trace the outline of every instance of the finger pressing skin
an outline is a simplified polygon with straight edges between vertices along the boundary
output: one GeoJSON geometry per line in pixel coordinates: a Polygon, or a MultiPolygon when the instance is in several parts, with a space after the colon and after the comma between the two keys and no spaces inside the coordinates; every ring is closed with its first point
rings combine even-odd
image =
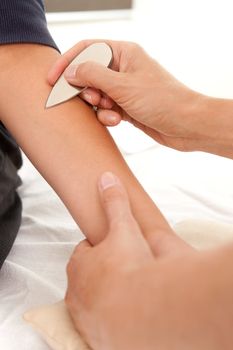
{"type": "Polygon", "coordinates": [[[123,234],[127,233],[136,235],[137,231],[141,236],[141,233],[138,225],[132,214],[130,205],[128,195],[125,189],[118,178],[110,172],[105,172],[102,176],[99,183],[99,187],[101,195],[102,204],[106,214],[107,218],[109,224],[110,232],[118,232],[119,234],[123,234]]]}

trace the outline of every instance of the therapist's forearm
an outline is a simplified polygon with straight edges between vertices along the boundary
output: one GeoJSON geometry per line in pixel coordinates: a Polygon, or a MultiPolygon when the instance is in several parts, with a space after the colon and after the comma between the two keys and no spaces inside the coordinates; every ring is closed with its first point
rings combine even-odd
{"type": "Polygon", "coordinates": [[[195,144],[194,149],[215,154],[233,159],[233,100],[216,98],[200,95],[200,97],[195,105],[188,106],[189,111],[187,112],[189,123],[189,128],[188,132],[191,139],[195,139],[195,144]]]}
{"type": "Polygon", "coordinates": [[[167,222],[130,171],[106,129],[98,122],[92,109],[77,98],[53,108],[45,109],[45,103],[51,88],[46,82],[47,72],[59,55],[55,50],[45,46],[24,44],[16,45],[0,46],[0,64],[1,68],[0,81],[0,115],[3,122],[13,135],[21,147],[44,177],[55,190],[64,202],[68,209],[87,237],[93,243],[98,242],[107,230],[107,223],[99,199],[97,188],[97,180],[104,171],[112,171],[119,176],[127,188],[130,198],[134,214],[144,232],[151,232],[155,224],[163,229],[167,227],[167,222]]]}

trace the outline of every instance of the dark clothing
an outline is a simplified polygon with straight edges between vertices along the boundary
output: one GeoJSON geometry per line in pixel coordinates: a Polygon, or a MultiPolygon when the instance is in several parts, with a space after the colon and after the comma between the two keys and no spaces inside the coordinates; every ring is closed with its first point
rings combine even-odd
{"type": "Polygon", "coordinates": [[[16,191],[16,189],[21,183],[20,179],[17,174],[17,169],[19,169],[22,163],[20,151],[18,147],[1,122],[0,125],[0,267],[1,267],[13,244],[20,225],[22,208],[21,201],[16,191]]]}
{"type": "Polygon", "coordinates": [[[13,43],[36,43],[46,45],[53,47],[57,49],[56,45],[53,40],[47,28],[43,2],[42,0],[0,0],[0,44],[13,43]]]}
{"type": "MultiPolygon", "coordinates": [[[[13,244],[20,226],[21,220],[22,205],[16,189],[22,182],[17,174],[17,170],[22,166],[22,160],[20,151],[14,140],[0,121],[0,269],[13,244]]],[[[27,43],[35,43],[50,46],[57,49],[56,45],[48,31],[44,11],[43,0],[0,0],[0,44],[27,43]]]]}

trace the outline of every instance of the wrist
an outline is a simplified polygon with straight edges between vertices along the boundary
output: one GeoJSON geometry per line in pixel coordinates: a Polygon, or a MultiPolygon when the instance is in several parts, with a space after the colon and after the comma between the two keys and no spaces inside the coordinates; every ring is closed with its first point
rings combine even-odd
{"type": "Polygon", "coordinates": [[[183,120],[185,120],[184,124],[187,129],[188,137],[190,141],[190,150],[201,151],[215,154],[226,157],[233,158],[233,100],[213,98],[195,92],[191,92],[188,102],[183,106],[183,120]]]}

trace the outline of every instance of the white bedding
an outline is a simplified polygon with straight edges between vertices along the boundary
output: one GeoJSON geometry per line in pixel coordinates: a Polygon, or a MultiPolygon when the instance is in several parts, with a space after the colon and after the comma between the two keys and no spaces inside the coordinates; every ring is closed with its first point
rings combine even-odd
{"type": "MultiPolygon", "coordinates": [[[[0,349],[9,350],[47,350],[48,346],[43,341],[34,331],[23,322],[21,316],[23,312],[32,307],[55,302],[61,299],[64,295],[66,284],[65,267],[74,246],[83,236],[58,198],[26,158],[21,173],[24,183],[20,190],[24,205],[24,210],[22,226],[13,248],[0,273],[0,349]]],[[[159,146],[155,146],[140,152],[125,155],[127,161],[144,186],[169,220],[172,225],[184,219],[204,219],[233,224],[232,210],[233,206],[233,161],[219,157],[198,153],[183,154],[159,146]]]]}

